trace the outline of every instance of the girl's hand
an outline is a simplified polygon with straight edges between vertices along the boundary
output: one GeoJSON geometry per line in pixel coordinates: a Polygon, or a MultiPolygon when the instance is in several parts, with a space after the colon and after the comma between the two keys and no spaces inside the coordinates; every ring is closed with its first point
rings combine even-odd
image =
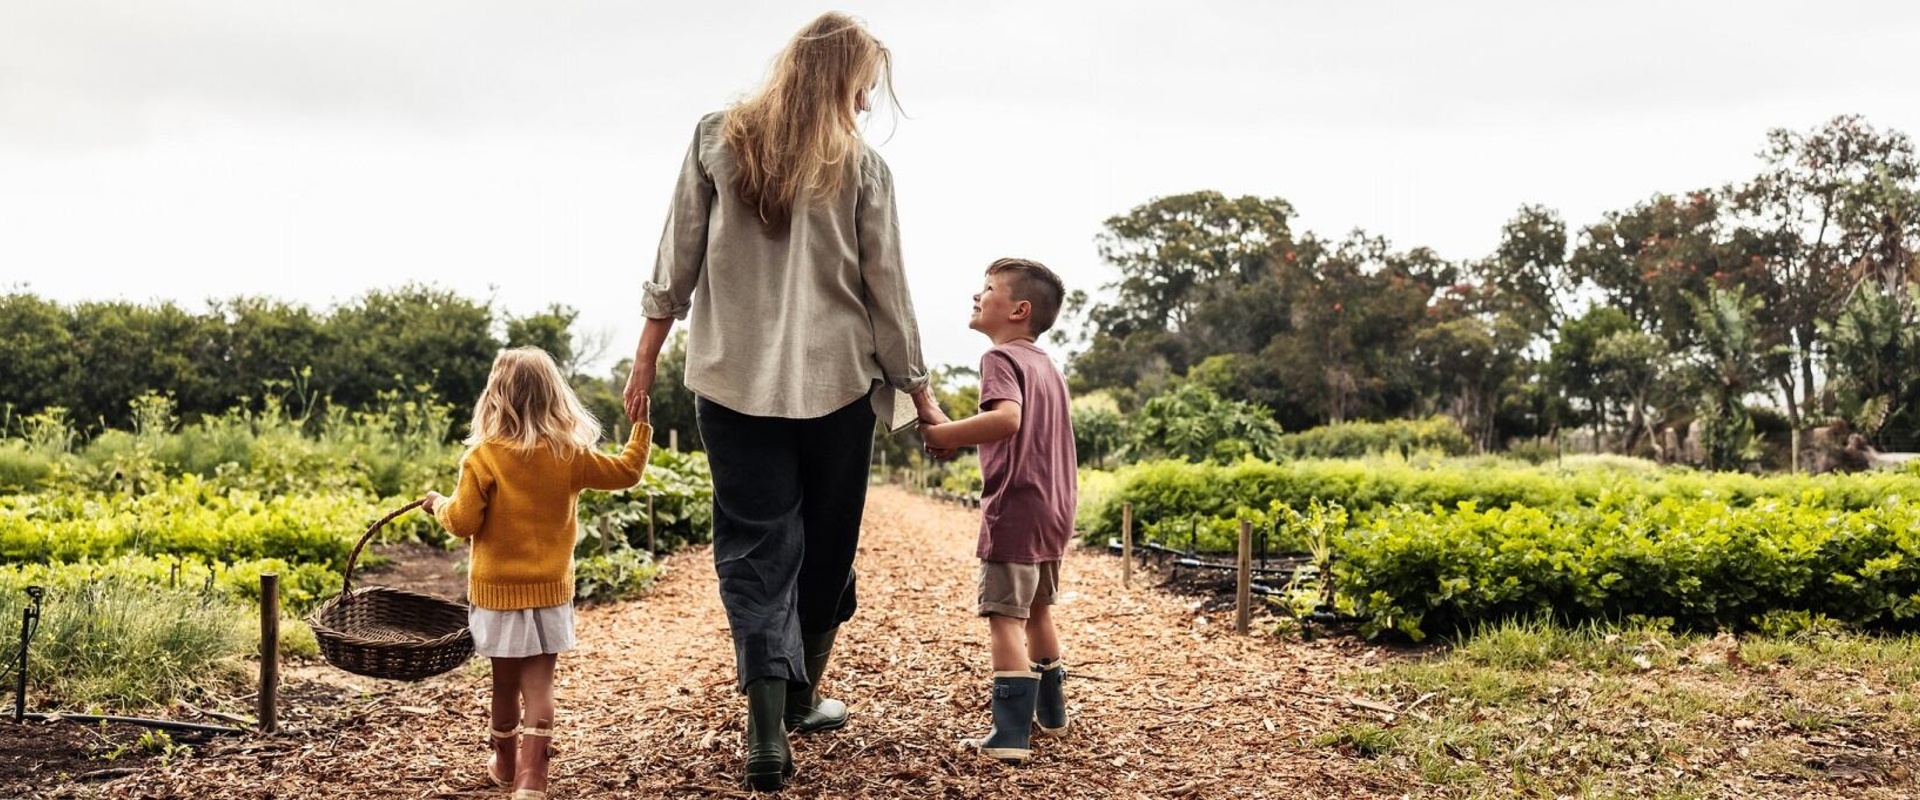
{"type": "Polygon", "coordinates": [[[430,513],[434,512],[436,505],[445,498],[435,491],[430,490],[425,495],[422,508],[426,511],[430,513]]]}

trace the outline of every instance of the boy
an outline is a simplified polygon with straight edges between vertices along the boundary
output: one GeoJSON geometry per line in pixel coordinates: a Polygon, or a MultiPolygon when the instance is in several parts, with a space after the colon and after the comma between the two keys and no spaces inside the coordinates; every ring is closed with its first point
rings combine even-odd
{"type": "Polygon", "coordinates": [[[1071,537],[1077,498],[1077,462],[1065,379],[1035,339],[1054,324],[1064,297],[1063,283],[1050,269],[1029,259],[1000,259],[987,268],[985,288],[975,296],[969,327],[990,337],[994,346],[982,357],[980,413],[967,419],[919,428],[929,450],[938,452],[978,444],[983,481],[982,518],[977,554],[981,561],[978,614],[989,619],[993,665],[992,730],[986,737],[965,742],[986,756],[1017,764],[1029,759],[1031,725],[1036,719],[1043,734],[1060,735],[1067,728],[1060,646],[1050,611],[1058,590],[1060,562],[1071,537]]]}

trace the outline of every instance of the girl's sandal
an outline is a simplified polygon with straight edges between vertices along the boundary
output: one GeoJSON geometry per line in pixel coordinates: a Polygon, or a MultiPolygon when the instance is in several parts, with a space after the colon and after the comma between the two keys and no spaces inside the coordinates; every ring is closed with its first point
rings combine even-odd
{"type": "MultiPolygon", "coordinates": [[[[559,750],[552,745],[553,729],[549,727],[530,727],[523,729],[521,733],[525,737],[538,737],[546,740],[544,752],[545,757],[549,759],[558,754],[559,750]]],[[[548,793],[542,790],[524,789],[518,789],[513,794],[510,800],[548,800],[548,793]]]]}
{"type": "MultiPolygon", "coordinates": [[[[500,755],[498,746],[490,741],[490,747],[493,751],[488,760],[485,770],[488,779],[496,788],[505,788],[512,785],[513,779],[511,775],[504,779],[499,776],[495,771],[500,755]]],[[[518,726],[507,730],[489,730],[490,739],[495,741],[504,740],[514,740],[521,734],[522,728],[518,726]]],[[[517,741],[515,746],[517,750],[517,741]]]]}

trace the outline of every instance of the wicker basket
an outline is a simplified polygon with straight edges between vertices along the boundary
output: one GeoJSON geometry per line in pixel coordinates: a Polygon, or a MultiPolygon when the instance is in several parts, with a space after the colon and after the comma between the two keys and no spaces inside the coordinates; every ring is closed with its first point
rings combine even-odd
{"type": "Polygon", "coordinates": [[[379,520],[362,536],[349,558],[341,593],[321,605],[307,620],[315,635],[323,658],[338,668],[361,675],[398,680],[417,680],[447,672],[468,660],[473,652],[473,641],[468,626],[468,612],[466,606],[438,597],[389,587],[371,586],[353,589],[351,585],[353,569],[362,549],[379,529],[402,514],[423,504],[415,501],[379,520]]]}

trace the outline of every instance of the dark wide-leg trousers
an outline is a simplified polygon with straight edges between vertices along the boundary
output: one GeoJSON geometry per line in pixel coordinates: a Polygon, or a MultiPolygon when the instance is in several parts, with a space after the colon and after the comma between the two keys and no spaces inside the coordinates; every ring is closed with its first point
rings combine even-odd
{"type": "Polygon", "coordinates": [[[733,638],[739,687],[766,676],[787,679],[796,690],[812,682],[804,667],[802,636],[823,633],[850,619],[857,606],[853,567],[868,481],[875,416],[866,396],[820,419],[794,419],[748,416],[698,396],[695,411],[713,478],[713,550],[720,591],[733,638]]]}

